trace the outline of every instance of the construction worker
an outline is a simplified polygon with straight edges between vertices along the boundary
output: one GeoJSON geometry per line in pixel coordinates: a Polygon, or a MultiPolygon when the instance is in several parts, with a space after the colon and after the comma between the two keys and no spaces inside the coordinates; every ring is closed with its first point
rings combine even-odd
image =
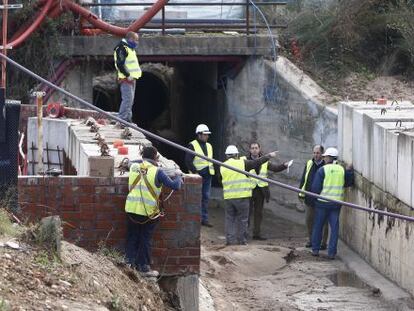
{"type": "Polygon", "coordinates": [[[150,268],[151,242],[152,235],[161,214],[159,204],[159,198],[163,186],[176,190],[180,189],[182,182],[181,175],[177,175],[175,179],[171,180],[162,170],[157,168],[158,152],[155,147],[143,147],[142,156],[143,160],[139,163],[133,163],[130,168],[129,177],[129,193],[126,200],[125,209],[127,217],[126,262],[139,271],[143,276],[150,277],[156,277],[160,274],[150,268]]]}
{"type": "MultiPolygon", "coordinates": [[[[347,166],[346,171],[341,165],[337,164],[338,150],[335,148],[328,148],[322,156],[326,164],[317,170],[311,189],[312,192],[316,193],[328,198],[342,201],[344,198],[344,187],[348,187],[353,185],[353,177],[354,177],[352,165],[347,166]]],[[[330,236],[328,248],[328,257],[334,260],[337,253],[337,245],[339,229],[339,218],[341,206],[342,205],[321,199],[315,199],[315,216],[312,237],[312,256],[319,256],[323,225],[328,221],[330,228],[330,236]]]]}
{"type": "MultiPolygon", "coordinates": [[[[325,163],[322,158],[322,154],[324,153],[324,147],[321,145],[315,145],[313,148],[313,158],[307,161],[302,176],[299,188],[306,191],[311,191],[311,187],[314,180],[315,174],[317,170],[325,165],[325,163]]],[[[314,221],[315,214],[314,201],[311,197],[303,193],[299,193],[299,199],[304,202],[305,208],[306,225],[307,227],[309,240],[305,246],[308,248],[312,247],[312,233],[314,221]]],[[[328,231],[328,225],[326,222],[323,228],[323,232],[322,243],[320,249],[324,251],[327,247],[328,231]]]]}
{"type": "MultiPolygon", "coordinates": [[[[236,244],[245,245],[247,244],[247,233],[249,213],[249,203],[252,193],[251,179],[245,175],[222,166],[220,168],[221,180],[223,187],[223,192],[225,207],[225,219],[226,245],[232,245],[236,244]]],[[[271,158],[276,156],[277,151],[274,151],[257,159],[251,160],[239,158],[239,153],[237,147],[233,145],[229,145],[225,152],[227,159],[224,163],[235,168],[245,171],[255,170],[271,158]]]]}
{"type": "Polygon", "coordinates": [[[138,44],[139,37],[137,33],[133,32],[128,32],[126,35],[114,49],[114,55],[115,67],[117,70],[117,75],[121,93],[121,102],[119,110],[119,117],[128,122],[132,122],[132,107],[134,103],[135,90],[136,86],[136,80],[142,76],[142,73],[135,50],[138,44]]]}
{"type": "MultiPolygon", "coordinates": [[[[252,196],[250,199],[249,216],[249,227],[253,215],[254,215],[253,236],[253,240],[266,240],[266,238],[261,235],[261,224],[263,216],[263,211],[264,201],[269,202],[270,197],[270,193],[268,183],[257,179],[252,178],[253,185],[252,196]]],[[[264,163],[249,172],[265,178],[269,177],[268,176],[268,171],[279,172],[285,170],[288,166],[288,162],[281,164],[275,164],[270,161],[264,163]]],[[[248,160],[254,160],[259,158],[262,156],[260,143],[256,142],[250,143],[249,154],[247,157],[248,160]]]]}
{"type": "MultiPolygon", "coordinates": [[[[209,223],[208,212],[208,204],[210,196],[212,176],[214,176],[215,172],[213,164],[201,158],[188,153],[186,153],[185,160],[186,165],[189,171],[194,174],[199,174],[202,178],[202,189],[201,212],[201,225],[209,227],[214,227],[209,223]]],[[[213,158],[213,149],[210,143],[207,142],[211,133],[206,124],[199,124],[196,128],[195,132],[197,136],[196,139],[189,143],[188,148],[194,150],[197,154],[202,154],[209,158],[213,158]]]]}

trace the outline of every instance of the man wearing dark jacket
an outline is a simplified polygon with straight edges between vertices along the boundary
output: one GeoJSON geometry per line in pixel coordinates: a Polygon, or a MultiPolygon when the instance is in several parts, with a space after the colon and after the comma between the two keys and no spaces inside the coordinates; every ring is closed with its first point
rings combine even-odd
{"type": "MultiPolygon", "coordinates": [[[[311,191],[311,187],[313,182],[316,171],[324,165],[325,163],[322,158],[322,155],[324,151],[324,147],[321,145],[315,145],[313,149],[313,158],[307,161],[307,163],[304,169],[299,188],[306,191],[311,191]]],[[[306,222],[308,233],[309,240],[305,247],[309,248],[312,247],[312,233],[315,214],[314,201],[310,196],[300,193],[299,195],[299,199],[303,200],[306,207],[306,222]]],[[[328,231],[328,224],[326,223],[323,229],[323,235],[321,247],[321,250],[325,250],[327,247],[328,231]]]]}
{"type": "MultiPolygon", "coordinates": [[[[312,192],[320,195],[326,198],[340,201],[344,201],[344,188],[352,186],[354,181],[354,174],[352,165],[348,165],[346,169],[337,163],[338,151],[336,148],[328,148],[323,154],[325,165],[317,170],[311,189],[312,192]]],[[[328,248],[328,257],[334,260],[337,252],[337,247],[339,228],[339,219],[341,204],[321,199],[312,198],[315,202],[315,217],[312,235],[312,256],[318,256],[319,254],[323,225],[328,221],[331,233],[328,248]]]]}
{"type": "Polygon", "coordinates": [[[115,66],[117,70],[118,81],[120,85],[121,97],[121,102],[119,110],[119,117],[128,122],[132,122],[132,108],[134,101],[136,82],[142,75],[135,49],[137,46],[139,38],[138,34],[134,32],[128,32],[125,38],[114,48],[114,56],[115,66]]]}
{"type": "MultiPolygon", "coordinates": [[[[254,215],[253,236],[253,240],[266,240],[266,238],[261,235],[261,225],[263,214],[264,201],[269,202],[270,197],[270,193],[268,183],[257,179],[252,179],[253,185],[252,197],[250,198],[249,217],[249,227],[253,215],[254,215]]],[[[249,172],[256,174],[261,177],[266,178],[268,177],[268,171],[279,172],[285,170],[289,164],[287,162],[282,164],[276,164],[270,161],[264,163],[249,172]]],[[[258,142],[254,142],[250,144],[250,152],[247,158],[249,160],[254,160],[258,159],[262,156],[260,144],[258,142]]]]}

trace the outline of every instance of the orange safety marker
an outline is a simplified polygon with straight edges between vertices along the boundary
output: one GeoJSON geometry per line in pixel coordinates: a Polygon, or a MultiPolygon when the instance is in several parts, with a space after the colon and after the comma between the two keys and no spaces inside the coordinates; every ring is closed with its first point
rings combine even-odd
{"type": "Polygon", "coordinates": [[[122,146],[118,147],[118,154],[121,155],[127,155],[128,153],[128,147],[126,146],[122,146]]]}
{"type": "Polygon", "coordinates": [[[116,148],[124,146],[124,141],[119,139],[115,139],[113,143],[113,147],[116,148]]]}
{"type": "Polygon", "coordinates": [[[377,99],[377,104],[380,105],[385,105],[387,104],[387,100],[388,99],[384,98],[384,96],[381,96],[381,98],[377,99]]]}

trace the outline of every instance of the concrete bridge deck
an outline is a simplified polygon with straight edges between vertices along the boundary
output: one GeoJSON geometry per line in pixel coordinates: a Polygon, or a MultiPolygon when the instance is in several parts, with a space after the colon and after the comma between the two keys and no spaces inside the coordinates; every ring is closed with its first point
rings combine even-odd
{"type": "MultiPolygon", "coordinates": [[[[272,55],[272,44],[270,38],[267,34],[258,34],[254,35],[236,34],[232,35],[220,33],[214,34],[191,33],[183,35],[156,35],[142,34],[138,48],[138,54],[141,56],[241,56],[267,56],[272,55]]],[[[58,47],[63,54],[70,56],[112,56],[114,48],[121,38],[108,35],[102,36],[73,36],[61,37],[59,41],[58,47]]]]}

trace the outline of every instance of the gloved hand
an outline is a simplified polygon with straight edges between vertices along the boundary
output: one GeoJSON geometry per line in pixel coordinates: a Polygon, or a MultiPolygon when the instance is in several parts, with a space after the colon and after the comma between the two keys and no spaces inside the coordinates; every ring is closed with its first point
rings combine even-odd
{"type": "Polygon", "coordinates": [[[132,81],[135,79],[133,77],[129,76],[127,78],[128,81],[132,81]]]}

